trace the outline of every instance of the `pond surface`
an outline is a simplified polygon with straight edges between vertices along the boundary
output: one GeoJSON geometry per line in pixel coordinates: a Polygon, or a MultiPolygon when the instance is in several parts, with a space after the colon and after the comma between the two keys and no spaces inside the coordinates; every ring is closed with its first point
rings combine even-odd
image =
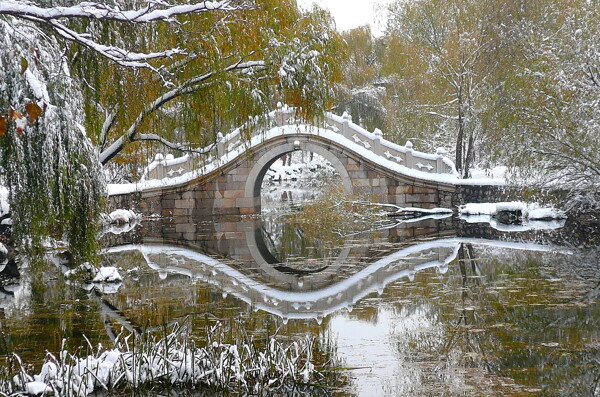
{"type": "Polygon", "coordinates": [[[466,395],[592,395],[600,393],[600,326],[598,250],[558,246],[553,232],[500,232],[485,225],[452,218],[394,222],[384,228],[362,232],[354,230],[346,235],[322,222],[312,228],[302,213],[279,210],[257,217],[204,219],[172,218],[146,222],[128,233],[106,236],[111,246],[103,255],[103,266],[117,266],[123,278],[122,284],[92,286],[67,283],[58,266],[50,266],[42,276],[34,274],[14,278],[3,268],[0,295],[0,356],[15,351],[26,361],[38,367],[46,350],[57,353],[66,337],[69,347],[87,349],[85,339],[108,346],[119,331],[161,328],[176,321],[190,321],[195,337],[202,340],[207,324],[240,322],[256,338],[277,332],[283,339],[313,334],[323,357],[331,347],[345,369],[339,372],[345,384],[330,394],[345,396],[466,395]]]}

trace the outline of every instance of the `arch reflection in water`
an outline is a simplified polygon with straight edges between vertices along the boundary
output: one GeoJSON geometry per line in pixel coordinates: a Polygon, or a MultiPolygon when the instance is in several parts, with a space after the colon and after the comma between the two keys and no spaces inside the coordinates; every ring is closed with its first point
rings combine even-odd
{"type": "MultiPolygon", "coordinates": [[[[271,249],[265,241],[265,223],[263,219],[249,218],[219,219],[219,221],[200,221],[185,217],[171,219],[165,219],[147,224],[142,230],[144,235],[138,242],[155,244],[184,246],[196,252],[208,253],[212,257],[227,258],[226,263],[233,261],[241,273],[247,275],[252,273],[252,278],[260,281],[267,285],[274,285],[289,291],[302,291],[320,289],[335,282],[340,278],[353,274],[366,267],[375,260],[389,252],[391,244],[399,243],[405,245],[416,237],[442,237],[455,235],[452,225],[445,220],[428,219],[417,223],[407,223],[391,228],[348,238],[336,238],[323,231],[321,235],[323,241],[314,246],[314,256],[302,258],[305,264],[310,262],[310,266],[294,264],[284,260],[290,255],[281,255],[281,251],[271,249]]],[[[120,243],[127,242],[121,239],[120,243]]]]}
{"type": "Polygon", "coordinates": [[[340,275],[332,282],[327,285],[320,283],[314,283],[315,287],[302,290],[294,290],[276,287],[277,283],[269,283],[260,278],[255,279],[252,274],[244,274],[239,270],[214,258],[185,247],[170,245],[129,245],[111,248],[109,252],[117,252],[136,250],[142,254],[150,267],[167,275],[182,275],[199,280],[215,286],[224,292],[232,295],[254,307],[279,316],[285,319],[320,319],[339,309],[350,307],[363,297],[375,291],[382,292],[386,285],[404,277],[412,280],[417,272],[424,269],[435,268],[441,273],[445,273],[450,263],[456,259],[460,246],[464,243],[493,245],[499,247],[548,251],[555,248],[541,245],[502,242],[478,239],[449,238],[430,241],[406,247],[378,259],[352,274],[340,275]]]}
{"type": "Polygon", "coordinates": [[[286,153],[268,162],[264,169],[262,181],[256,181],[260,183],[261,207],[263,213],[276,213],[287,212],[291,208],[296,208],[307,202],[312,202],[323,195],[325,188],[333,184],[341,188],[344,186],[342,176],[347,174],[337,158],[328,160],[323,155],[301,150],[286,153]]]}
{"type": "Polygon", "coordinates": [[[376,261],[359,271],[346,277],[342,276],[334,282],[324,287],[298,291],[279,289],[270,284],[259,281],[216,259],[184,247],[161,245],[129,245],[111,248],[108,253],[136,250],[141,253],[150,267],[163,273],[184,275],[216,286],[224,292],[232,295],[256,308],[275,314],[285,319],[320,319],[338,309],[349,307],[365,296],[375,291],[383,291],[386,285],[403,277],[412,279],[418,270],[435,267],[442,273],[446,272],[448,264],[456,258],[460,243],[452,240],[440,240],[415,245],[402,249],[376,261]]]}

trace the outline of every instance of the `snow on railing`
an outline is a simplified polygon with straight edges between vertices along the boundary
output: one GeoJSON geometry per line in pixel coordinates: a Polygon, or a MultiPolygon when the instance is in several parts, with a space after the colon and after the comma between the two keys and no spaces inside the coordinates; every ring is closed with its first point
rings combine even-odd
{"type": "MultiPolygon", "coordinates": [[[[447,152],[442,148],[438,148],[435,154],[430,154],[417,151],[413,149],[413,144],[409,141],[403,146],[384,140],[382,131],[376,128],[372,133],[352,122],[351,116],[345,112],[340,116],[327,112],[324,119],[324,128],[341,136],[350,142],[350,146],[357,145],[388,161],[398,164],[411,170],[415,170],[429,174],[445,174],[459,177],[452,161],[446,157],[447,152]]],[[[153,162],[147,168],[141,180],[150,180],[176,177],[199,168],[206,168],[208,164],[215,163],[217,167],[223,165],[227,162],[227,153],[241,153],[251,146],[253,141],[257,139],[262,142],[270,137],[264,128],[255,130],[249,138],[244,137],[240,128],[224,136],[218,133],[216,143],[209,153],[208,157],[201,158],[193,155],[185,155],[178,158],[168,155],[157,154],[153,162]]],[[[267,115],[270,122],[274,128],[289,125],[296,125],[307,124],[295,118],[295,109],[278,103],[278,108],[267,115]]],[[[301,133],[318,134],[318,129],[307,129],[301,133]]]]}

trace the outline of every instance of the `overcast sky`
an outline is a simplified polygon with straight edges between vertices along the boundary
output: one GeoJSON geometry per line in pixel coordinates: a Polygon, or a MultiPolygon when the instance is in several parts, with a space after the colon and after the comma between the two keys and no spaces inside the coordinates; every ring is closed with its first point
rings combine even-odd
{"type": "Polygon", "coordinates": [[[393,0],[298,0],[298,4],[304,8],[311,7],[314,2],[321,7],[329,10],[335,19],[338,30],[343,31],[367,24],[371,25],[374,35],[381,35],[381,30],[383,27],[381,10],[387,4],[391,3],[393,0]]]}

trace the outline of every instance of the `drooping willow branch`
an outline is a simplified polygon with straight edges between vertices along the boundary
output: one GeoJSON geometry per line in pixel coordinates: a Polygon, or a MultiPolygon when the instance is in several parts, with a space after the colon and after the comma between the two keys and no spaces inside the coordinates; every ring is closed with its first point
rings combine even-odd
{"type": "MultiPolygon", "coordinates": [[[[239,61],[226,67],[219,71],[214,71],[196,76],[186,81],[177,87],[165,93],[157,98],[152,102],[145,106],[136,119],[131,125],[126,132],[107,148],[100,153],[100,162],[104,165],[120,152],[128,142],[144,140],[152,140],[157,141],[152,134],[138,135],[138,131],[146,118],[167,103],[183,95],[195,92],[204,87],[206,82],[218,74],[253,69],[263,69],[266,64],[262,61],[253,61],[245,62],[239,61]]],[[[172,148],[175,144],[169,142],[172,148]]]]}

